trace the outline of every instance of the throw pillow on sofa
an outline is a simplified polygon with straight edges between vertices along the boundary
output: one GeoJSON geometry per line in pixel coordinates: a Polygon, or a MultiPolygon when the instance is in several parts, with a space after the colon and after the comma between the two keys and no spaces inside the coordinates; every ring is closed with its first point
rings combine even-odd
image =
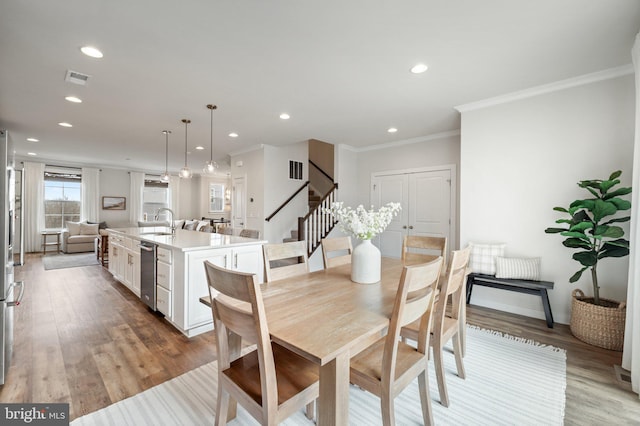
{"type": "Polygon", "coordinates": [[[83,222],[76,222],[66,221],[66,226],[69,232],[69,235],[72,236],[80,235],[80,226],[83,222]]]}
{"type": "Polygon", "coordinates": [[[80,235],[98,235],[99,225],[97,224],[80,223],[80,235]]]}

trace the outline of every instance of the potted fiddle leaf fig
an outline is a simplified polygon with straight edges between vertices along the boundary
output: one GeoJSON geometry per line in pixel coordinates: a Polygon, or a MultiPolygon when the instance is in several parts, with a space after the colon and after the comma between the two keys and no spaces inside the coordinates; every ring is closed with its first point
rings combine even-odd
{"type": "Polygon", "coordinates": [[[584,180],[579,182],[578,186],[588,191],[592,197],[573,201],[568,208],[557,207],[553,210],[565,213],[567,217],[556,220],[557,224],[564,224],[564,228],[552,227],[546,229],[545,233],[558,233],[564,237],[563,245],[568,248],[579,250],[571,257],[580,264],[580,269],[571,276],[568,282],[575,283],[586,270],[590,270],[593,289],[593,297],[584,297],[584,293],[578,289],[574,290],[572,302],[571,331],[577,338],[591,344],[609,349],[621,350],[624,337],[625,303],[600,298],[597,267],[600,260],[610,257],[623,257],[629,255],[629,241],[624,238],[624,229],[617,224],[630,221],[630,216],[618,216],[619,212],[631,210],[631,203],[622,197],[631,193],[631,187],[617,187],[620,183],[621,171],[616,171],[606,179],[584,180]]]}

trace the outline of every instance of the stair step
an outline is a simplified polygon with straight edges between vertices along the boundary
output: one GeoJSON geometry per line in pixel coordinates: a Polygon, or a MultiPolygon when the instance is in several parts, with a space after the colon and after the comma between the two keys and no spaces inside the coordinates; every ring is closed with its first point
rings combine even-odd
{"type": "Polygon", "coordinates": [[[292,239],[298,240],[298,231],[296,230],[291,230],[290,234],[292,239]]]}
{"type": "Polygon", "coordinates": [[[291,242],[295,242],[299,240],[296,238],[284,238],[283,241],[284,243],[291,242]]]}

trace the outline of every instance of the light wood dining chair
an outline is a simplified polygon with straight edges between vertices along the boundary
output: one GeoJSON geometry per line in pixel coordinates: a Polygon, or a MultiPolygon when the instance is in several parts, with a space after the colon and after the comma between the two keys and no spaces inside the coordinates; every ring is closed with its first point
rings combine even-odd
{"type": "Polygon", "coordinates": [[[248,238],[259,239],[260,237],[260,232],[259,230],[247,229],[242,229],[239,234],[240,237],[244,237],[248,238]]]}
{"type": "MultiPolygon", "coordinates": [[[[464,321],[464,315],[461,315],[461,300],[465,299],[464,291],[470,252],[470,247],[452,252],[451,261],[446,279],[441,285],[435,308],[433,325],[431,329],[431,344],[433,348],[434,362],[441,404],[446,407],[450,406],[446,384],[443,357],[443,346],[452,339],[458,377],[465,379],[465,374],[461,344],[463,337],[460,320],[464,321]],[[447,300],[451,296],[452,301],[450,314],[447,311],[447,300]]],[[[422,329],[423,325],[416,321],[402,328],[401,337],[415,340],[419,339],[420,334],[426,331],[422,329]]]]}
{"type": "Polygon", "coordinates": [[[442,256],[429,263],[404,267],[395,299],[387,335],[350,359],[350,379],[352,383],[380,397],[383,425],[395,425],[394,399],[418,376],[420,396],[424,425],[433,425],[433,420],[428,380],[428,363],[429,335],[427,331],[431,325],[434,308],[434,301],[442,265],[442,256]],[[417,349],[399,340],[401,327],[418,320],[423,331],[419,333],[417,349]]]}
{"type": "Polygon", "coordinates": [[[230,226],[221,226],[220,228],[219,226],[217,233],[224,235],[233,235],[233,228],[230,226]]]}
{"type": "Polygon", "coordinates": [[[309,272],[307,250],[305,241],[296,241],[284,243],[263,245],[263,249],[265,272],[266,281],[268,282],[298,275],[309,272]]]}
{"type": "Polygon", "coordinates": [[[312,411],[319,394],[319,369],[317,365],[271,341],[260,287],[256,275],[228,270],[205,261],[205,268],[212,305],[212,312],[216,334],[218,365],[218,387],[215,425],[222,425],[236,417],[237,401],[262,425],[276,425],[306,405],[308,417],[312,411]],[[240,344],[238,337],[247,343],[256,344],[256,349],[242,356],[238,354],[240,344]]]}
{"type": "Polygon", "coordinates": [[[345,264],[351,263],[352,246],[350,237],[337,237],[335,238],[326,238],[321,240],[324,265],[325,269],[345,264]],[[330,253],[334,253],[334,255],[330,255],[330,253]]]}
{"type": "MultiPolygon", "coordinates": [[[[447,266],[447,237],[413,236],[405,236],[403,240],[401,257],[403,264],[407,265],[427,262],[432,260],[439,256],[443,256],[443,264],[447,266]]],[[[445,271],[443,267],[443,274],[445,271]]]]}

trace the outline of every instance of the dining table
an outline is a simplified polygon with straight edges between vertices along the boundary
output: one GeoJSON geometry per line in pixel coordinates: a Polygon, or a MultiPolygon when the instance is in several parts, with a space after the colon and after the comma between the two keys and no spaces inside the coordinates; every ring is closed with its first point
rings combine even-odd
{"type": "MultiPolygon", "coordinates": [[[[349,373],[350,358],[364,349],[384,335],[388,326],[403,266],[401,260],[383,257],[381,264],[381,281],[371,284],[359,284],[350,280],[351,264],[312,272],[262,284],[261,288],[270,336],[273,341],[319,365],[319,395],[317,417],[317,425],[348,425],[349,373]]],[[[206,296],[200,299],[206,304],[210,297],[206,296]]]]}

